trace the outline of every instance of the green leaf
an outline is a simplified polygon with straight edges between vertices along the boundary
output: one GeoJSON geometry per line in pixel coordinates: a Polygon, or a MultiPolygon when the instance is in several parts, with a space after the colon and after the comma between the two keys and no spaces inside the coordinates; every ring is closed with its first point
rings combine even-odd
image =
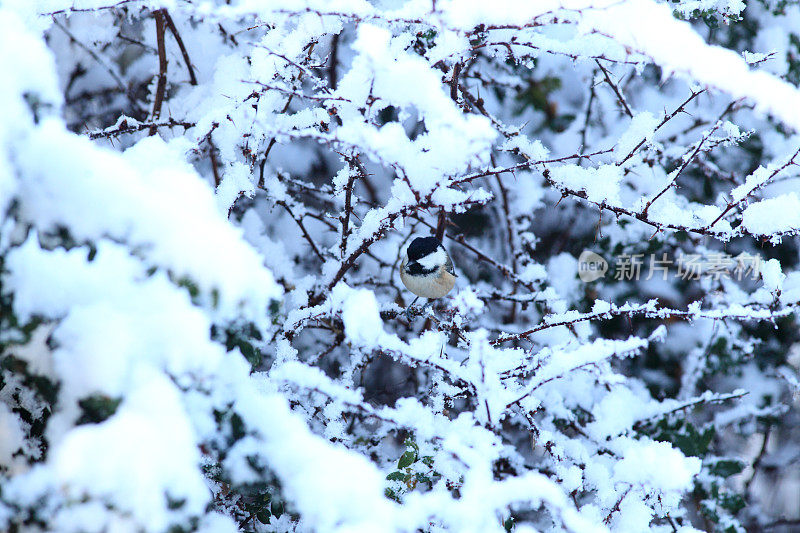
{"type": "Polygon", "coordinates": [[[407,467],[414,463],[417,458],[417,452],[410,450],[404,453],[400,458],[398,462],[398,469],[402,469],[407,467]]]}
{"type": "Polygon", "coordinates": [[[239,414],[234,412],[231,416],[230,420],[231,430],[234,443],[239,440],[245,436],[245,425],[243,420],[239,414]]]}
{"type": "Polygon", "coordinates": [[[186,498],[173,498],[167,494],[167,504],[168,508],[172,510],[176,510],[182,508],[186,503],[186,498]]]}
{"type": "Polygon", "coordinates": [[[263,524],[269,524],[270,522],[271,514],[269,510],[268,509],[264,509],[256,513],[256,517],[259,522],[263,524]]]}
{"type": "Polygon", "coordinates": [[[272,318],[277,318],[279,314],[280,310],[280,301],[276,299],[271,299],[269,305],[269,313],[272,318]]]}
{"type": "Polygon", "coordinates": [[[254,368],[259,366],[263,361],[263,355],[259,349],[253,344],[253,340],[262,340],[261,334],[258,330],[252,323],[242,325],[232,326],[225,329],[224,334],[216,330],[212,331],[212,335],[214,339],[224,341],[227,350],[231,351],[238,348],[242,354],[254,368]]]}
{"type": "Polygon", "coordinates": [[[726,478],[739,473],[744,469],[744,463],[736,459],[727,459],[718,461],[710,466],[709,470],[711,473],[721,477],[726,478]]]}
{"type": "Polygon", "coordinates": [[[180,287],[185,288],[188,292],[192,300],[195,301],[199,297],[200,291],[199,286],[191,279],[187,277],[181,277],[174,282],[180,287]]]}
{"type": "Polygon", "coordinates": [[[280,518],[281,516],[284,512],[284,507],[282,502],[277,501],[273,500],[271,504],[271,511],[274,516],[276,516],[276,518],[280,518]]]}
{"type": "Polygon", "coordinates": [[[418,455],[419,451],[419,447],[416,442],[413,439],[409,438],[407,439],[406,439],[404,443],[406,447],[412,448],[418,455]]]}
{"type": "Polygon", "coordinates": [[[685,455],[701,457],[707,452],[712,441],[715,435],[715,430],[710,427],[702,431],[698,431],[693,424],[687,424],[686,428],[684,433],[677,434],[673,436],[672,441],[685,455]]]}
{"type": "Polygon", "coordinates": [[[428,484],[432,483],[432,480],[426,475],[419,473],[418,472],[415,476],[417,482],[422,483],[428,483],[428,484]]]}
{"type": "Polygon", "coordinates": [[[738,494],[722,494],[719,499],[720,506],[728,511],[732,514],[736,514],[746,506],[745,502],[743,498],[738,494]]]}
{"type": "Polygon", "coordinates": [[[100,423],[111,417],[116,411],[123,398],[114,398],[99,394],[89,396],[78,401],[78,404],[82,412],[76,423],[78,425],[94,423],[100,423]]]}

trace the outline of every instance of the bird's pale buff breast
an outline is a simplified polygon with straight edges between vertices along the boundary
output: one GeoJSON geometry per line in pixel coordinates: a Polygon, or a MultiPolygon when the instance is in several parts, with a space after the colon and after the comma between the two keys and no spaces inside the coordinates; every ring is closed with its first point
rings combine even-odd
{"type": "Polygon", "coordinates": [[[400,272],[402,282],[411,292],[418,296],[433,299],[441,298],[450,292],[455,284],[455,276],[449,273],[444,266],[440,266],[438,271],[428,276],[411,276],[407,274],[402,266],[400,272]]]}

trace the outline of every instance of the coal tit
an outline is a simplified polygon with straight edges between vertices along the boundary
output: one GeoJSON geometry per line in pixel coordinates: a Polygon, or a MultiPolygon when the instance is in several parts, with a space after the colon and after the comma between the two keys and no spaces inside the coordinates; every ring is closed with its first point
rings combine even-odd
{"type": "Polygon", "coordinates": [[[451,259],[441,242],[435,237],[421,237],[413,240],[408,247],[406,254],[402,261],[400,274],[403,284],[417,297],[411,305],[420,297],[435,299],[443,297],[451,291],[454,286],[456,276],[451,259]]]}

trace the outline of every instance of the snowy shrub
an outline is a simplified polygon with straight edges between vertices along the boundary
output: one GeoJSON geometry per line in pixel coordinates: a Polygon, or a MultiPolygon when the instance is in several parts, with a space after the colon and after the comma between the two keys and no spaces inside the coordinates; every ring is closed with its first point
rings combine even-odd
{"type": "Polygon", "coordinates": [[[0,3],[0,411],[0,531],[116,532],[121,531],[499,531],[791,531],[800,524],[800,335],[795,309],[800,301],[800,90],[800,6],[796,1],[657,0],[7,0],[0,3]],[[455,289],[429,309],[403,312],[412,299],[397,270],[412,237],[441,236],[459,274],[455,289]]]}

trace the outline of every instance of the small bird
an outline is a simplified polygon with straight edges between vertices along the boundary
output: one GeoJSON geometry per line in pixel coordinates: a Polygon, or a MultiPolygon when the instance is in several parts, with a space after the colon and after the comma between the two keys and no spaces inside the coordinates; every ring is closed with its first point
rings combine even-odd
{"type": "Polygon", "coordinates": [[[451,259],[440,240],[433,236],[415,238],[408,247],[406,254],[402,261],[400,274],[403,284],[418,297],[410,305],[410,309],[419,297],[431,299],[441,298],[450,292],[455,284],[456,276],[451,259]]]}

